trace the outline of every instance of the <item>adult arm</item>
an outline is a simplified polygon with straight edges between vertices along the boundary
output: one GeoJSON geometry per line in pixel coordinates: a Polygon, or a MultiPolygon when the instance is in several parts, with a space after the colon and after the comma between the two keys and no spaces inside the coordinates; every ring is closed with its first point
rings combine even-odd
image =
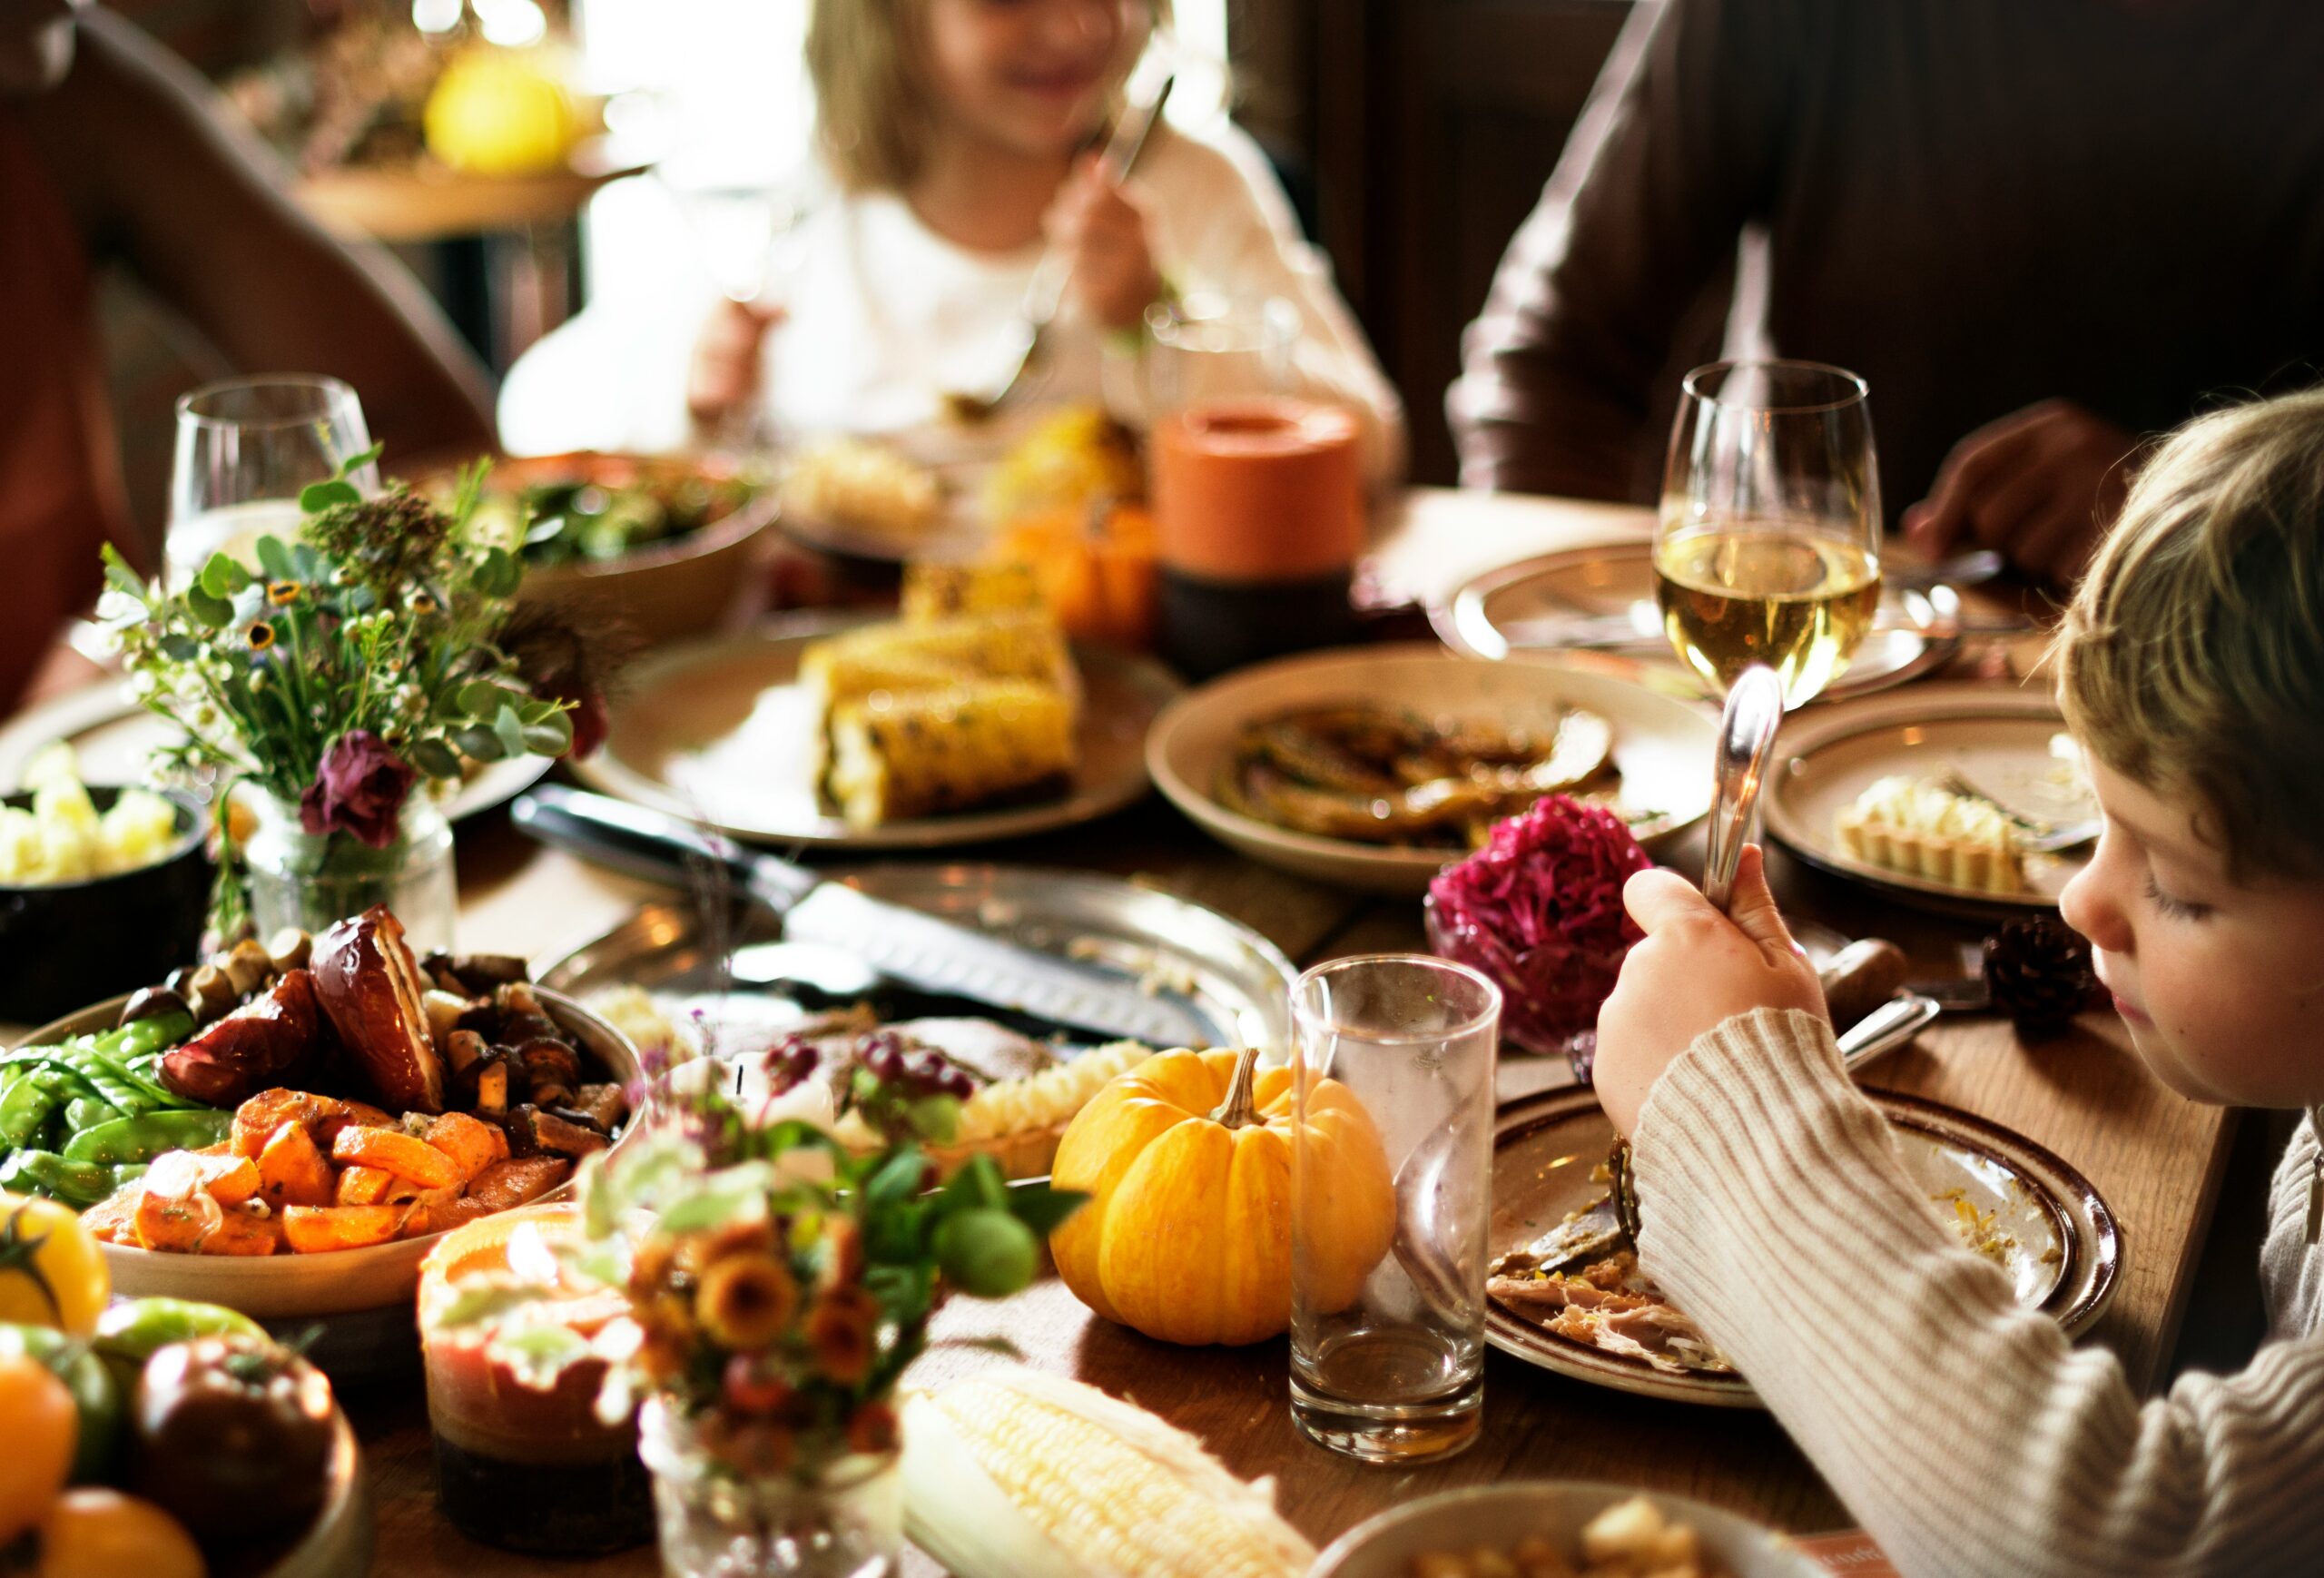
{"type": "Polygon", "coordinates": [[[2050,1318],[2018,1307],[1998,1268],[1962,1248],[1905,1175],[1885,1120],[1846,1078],[1827,1023],[1809,1012],[1762,1009],[1730,1018],[1696,1041],[1653,1085],[1632,1134],[1646,1269],[1729,1356],[1904,1574],[2310,1573],[2324,1564],[2324,1337],[2273,1344],[2240,1375],[2186,1376],[2165,1397],[2141,1405],[2111,1353],[2073,1348],[2050,1318]]]}
{"type": "Polygon", "coordinates": [[[494,442],[487,378],[417,283],[374,244],[346,244],[330,238],[283,193],[284,173],[251,134],[211,110],[209,90],[199,77],[124,20],[94,7],[81,13],[78,59],[67,81],[36,106],[35,123],[56,173],[95,232],[94,250],[112,251],[241,370],[326,372],[348,381],[362,400],[370,431],[395,457],[487,449],[494,442]]]}
{"type": "Polygon", "coordinates": [[[1482,314],[1464,334],[1463,372],[1446,398],[1466,486],[1609,498],[1628,497],[1641,444],[1660,444],[1669,413],[1648,409],[1653,382],[1669,357],[1676,327],[1735,251],[1744,223],[1768,203],[1777,181],[1799,45],[1791,6],[1772,0],[1664,0],[1634,7],[1539,202],[1504,253],[1482,314]]]}

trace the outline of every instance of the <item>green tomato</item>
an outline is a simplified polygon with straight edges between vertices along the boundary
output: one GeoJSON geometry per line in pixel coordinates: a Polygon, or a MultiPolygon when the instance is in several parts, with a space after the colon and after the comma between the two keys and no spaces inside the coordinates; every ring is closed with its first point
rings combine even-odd
{"type": "Polygon", "coordinates": [[[74,1400],[77,1416],[77,1438],[69,1480],[75,1484],[106,1484],[119,1451],[124,1422],[124,1394],[113,1375],[85,1343],[49,1327],[0,1323],[0,1359],[28,1358],[47,1367],[64,1386],[74,1400]]]}
{"type": "Polygon", "coordinates": [[[106,1362],[124,1396],[133,1396],[145,1360],[161,1347],[202,1336],[217,1335],[270,1340],[265,1329],[249,1317],[222,1306],[167,1297],[150,1297],[115,1302],[98,1317],[94,1351],[106,1362]]]}
{"type": "Polygon", "coordinates": [[[940,1224],[932,1238],[940,1272],[959,1288],[977,1297],[1001,1297],[1027,1287],[1038,1269],[1039,1242],[1030,1229],[1006,1210],[980,1207],[957,1212],[940,1224]]]}

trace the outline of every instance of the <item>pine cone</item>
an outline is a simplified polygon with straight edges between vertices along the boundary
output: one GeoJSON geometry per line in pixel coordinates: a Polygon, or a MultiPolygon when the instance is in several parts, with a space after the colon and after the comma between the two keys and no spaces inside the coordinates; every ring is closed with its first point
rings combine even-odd
{"type": "Polygon", "coordinates": [[[2093,971],[2090,943],[2053,914],[2040,914],[2009,922],[1983,945],[1985,981],[1994,1010],[2007,1014],[2027,1039],[2046,1038],[2063,1032],[2076,1013],[2098,1005],[2104,992],[2093,971]]]}

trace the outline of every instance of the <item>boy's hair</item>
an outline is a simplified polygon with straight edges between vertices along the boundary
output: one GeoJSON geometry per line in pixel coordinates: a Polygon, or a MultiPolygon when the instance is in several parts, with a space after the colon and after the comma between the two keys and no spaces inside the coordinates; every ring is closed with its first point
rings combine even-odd
{"type": "MultiPolygon", "coordinates": [[[[816,96],[816,143],[842,184],[850,191],[900,190],[917,177],[933,126],[921,38],[929,0],[812,0],[805,47],[806,63],[816,96]]],[[[1170,0],[1147,0],[1152,25],[1158,31],[1171,21],[1170,0]]]]}
{"type": "Polygon", "coordinates": [[[2071,728],[2100,761],[2153,793],[2192,804],[2197,832],[2224,853],[2230,877],[2324,874],[2324,393],[2319,390],[2224,410],[2182,427],[2148,459],[2069,609],[2056,644],[2061,702],[2071,728]]]}

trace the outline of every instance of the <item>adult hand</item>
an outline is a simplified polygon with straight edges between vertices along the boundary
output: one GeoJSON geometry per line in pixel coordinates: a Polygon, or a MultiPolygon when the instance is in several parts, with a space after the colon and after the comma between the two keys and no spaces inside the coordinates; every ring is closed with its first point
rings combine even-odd
{"type": "Polygon", "coordinates": [[[2052,399],[1986,424],[1957,443],[1942,466],[1929,498],[1907,509],[1902,522],[1910,545],[1933,558],[1977,546],[2000,550],[2019,568],[2063,586],[2078,576],[2119,510],[2129,483],[2127,460],[2137,446],[2132,435],[2071,401],[2052,399]]]}
{"type": "Polygon", "coordinates": [[[1656,1080],[1701,1035],[1734,1015],[1762,1007],[1826,1012],[1817,974],[1787,930],[1765,878],[1762,852],[1754,845],[1745,850],[1738,866],[1729,914],[1722,916],[1687,880],[1659,867],[1635,873],[1624,886],[1624,906],[1647,934],[1627,955],[1615,990],[1600,1011],[1593,1084],[1602,1106],[1621,1133],[1630,1134],[1656,1080]]]}
{"type": "Polygon", "coordinates": [[[1147,217],[1137,199],[1106,175],[1096,154],[1083,156],[1061,188],[1044,222],[1050,244],[1060,249],[1069,261],[1068,289],[1090,317],[1106,328],[1121,330],[1137,327],[1148,305],[1159,296],[1163,284],[1149,247],[1147,217]]]}
{"type": "Polygon", "coordinates": [[[732,431],[745,419],[760,396],[762,349],[766,333],[784,318],[783,309],[724,298],[708,316],[696,340],[690,366],[687,390],[688,410],[698,429],[713,433],[732,431]]]}

